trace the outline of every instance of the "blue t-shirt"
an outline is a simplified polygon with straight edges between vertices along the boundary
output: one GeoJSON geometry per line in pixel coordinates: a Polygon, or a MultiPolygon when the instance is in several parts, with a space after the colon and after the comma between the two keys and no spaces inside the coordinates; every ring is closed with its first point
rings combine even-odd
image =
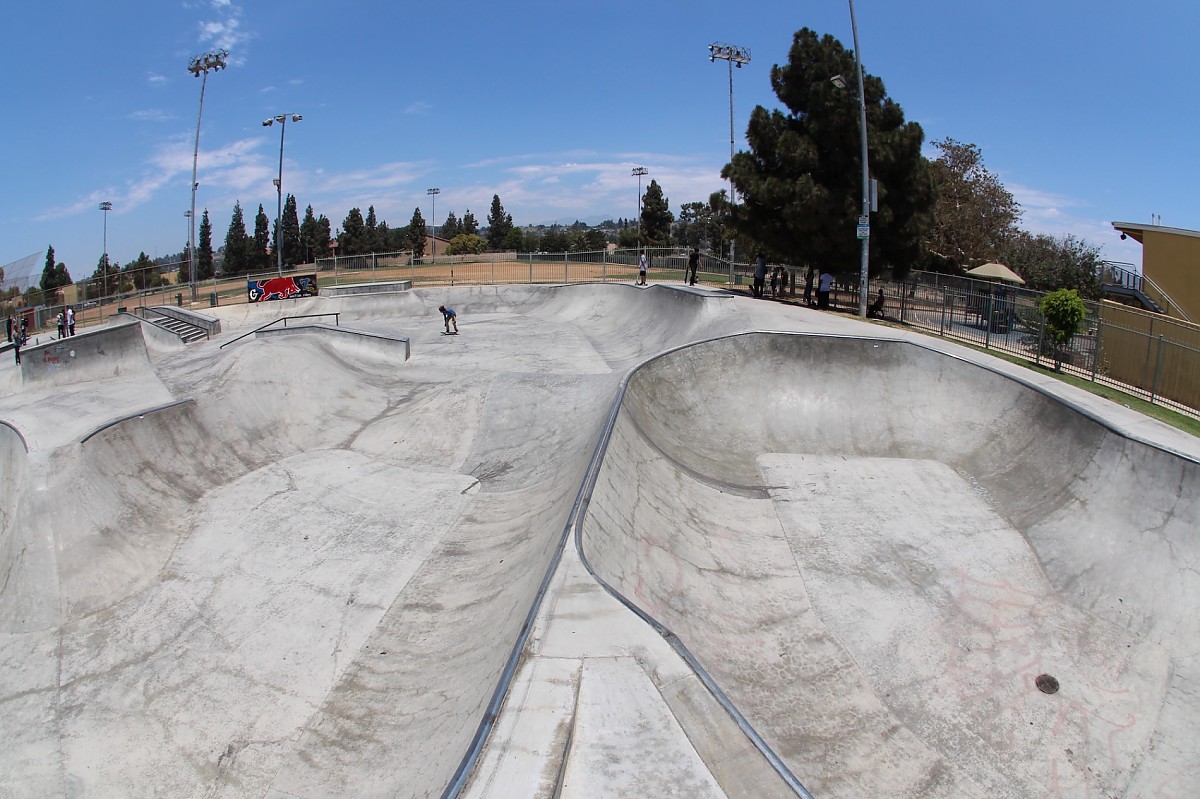
{"type": "Polygon", "coordinates": [[[443,312],[445,317],[449,318],[450,317],[456,317],[456,312],[452,308],[446,307],[443,312]]]}

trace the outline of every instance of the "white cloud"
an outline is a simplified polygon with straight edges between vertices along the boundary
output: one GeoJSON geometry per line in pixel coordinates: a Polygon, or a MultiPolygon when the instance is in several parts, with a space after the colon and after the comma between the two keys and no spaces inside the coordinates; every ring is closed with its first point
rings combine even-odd
{"type": "Polygon", "coordinates": [[[132,112],[129,116],[132,120],[139,121],[163,122],[175,119],[175,116],[169,112],[158,109],[145,109],[132,112]]]}
{"type": "Polygon", "coordinates": [[[156,73],[148,73],[147,80],[151,85],[162,85],[168,83],[168,78],[164,75],[156,73]]]}
{"type": "Polygon", "coordinates": [[[432,110],[432,106],[428,103],[423,101],[417,101],[410,104],[404,109],[403,113],[411,115],[423,115],[427,114],[432,110]]]}

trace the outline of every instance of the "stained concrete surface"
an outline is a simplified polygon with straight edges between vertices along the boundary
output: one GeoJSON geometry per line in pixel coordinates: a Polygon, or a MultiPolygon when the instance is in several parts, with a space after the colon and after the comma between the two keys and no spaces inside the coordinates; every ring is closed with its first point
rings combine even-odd
{"type": "MultiPolygon", "coordinates": [[[[121,371],[39,380],[1,369],[0,635],[1,791],[10,796],[439,796],[469,744],[555,550],[623,377],[645,359],[686,343],[753,329],[859,334],[882,330],[829,314],[671,286],[471,287],[221,308],[222,335],[182,350],[99,329],[96,337],[120,344],[121,371]],[[350,328],[412,339],[409,362],[319,332],[218,346],[283,314],[337,313],[350,328]],[[459,310],[462,336],[440,336],[440,303],[459,310]]],[[[912,344],[782,336],[743,336],[672,352],[633,375],[581,531],[596,572],[674,630],[788,766],[817,796],[1073,795],[1191,795],[1197,779],[1194,692],[1196,475],[1194,439],[1069,389],[1053,389],[1163,451],[1120,435],[1003,376],[912,344]],[[1064,689],[1048,698],[1028,684],[1037,669],[1054,671],[1064,689]]],[[[663,639],[599,587],[568,550],[550,587],[507,701],[466,795],[786,796],[791,793],[663,639]]]]}

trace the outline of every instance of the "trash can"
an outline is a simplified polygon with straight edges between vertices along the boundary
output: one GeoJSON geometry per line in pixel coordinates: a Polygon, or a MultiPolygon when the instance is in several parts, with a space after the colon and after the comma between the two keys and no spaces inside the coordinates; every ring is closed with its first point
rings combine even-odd
{"type": "Polygon", "coordinates": [[[176,305],[181,308],[183,304],[183,293],[176,293],[176,305]]]}
{"type": "Polygon", "coordinates": [[[209,297],[210,307],[216,307],[218,304],[218,294],[215,292],[210,292],[209,297]]]}

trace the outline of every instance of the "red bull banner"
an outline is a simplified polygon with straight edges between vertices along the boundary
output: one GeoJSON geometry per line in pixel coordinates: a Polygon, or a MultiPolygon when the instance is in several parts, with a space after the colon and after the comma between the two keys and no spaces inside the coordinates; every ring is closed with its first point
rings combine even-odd
{"type": "Polygon", "coordinates": [[[278,277],[261,280],[248,280],[248,299],[251,303],[292,298],[297,297],[318,296],[317,276],[313,275],[278,277]]]}

